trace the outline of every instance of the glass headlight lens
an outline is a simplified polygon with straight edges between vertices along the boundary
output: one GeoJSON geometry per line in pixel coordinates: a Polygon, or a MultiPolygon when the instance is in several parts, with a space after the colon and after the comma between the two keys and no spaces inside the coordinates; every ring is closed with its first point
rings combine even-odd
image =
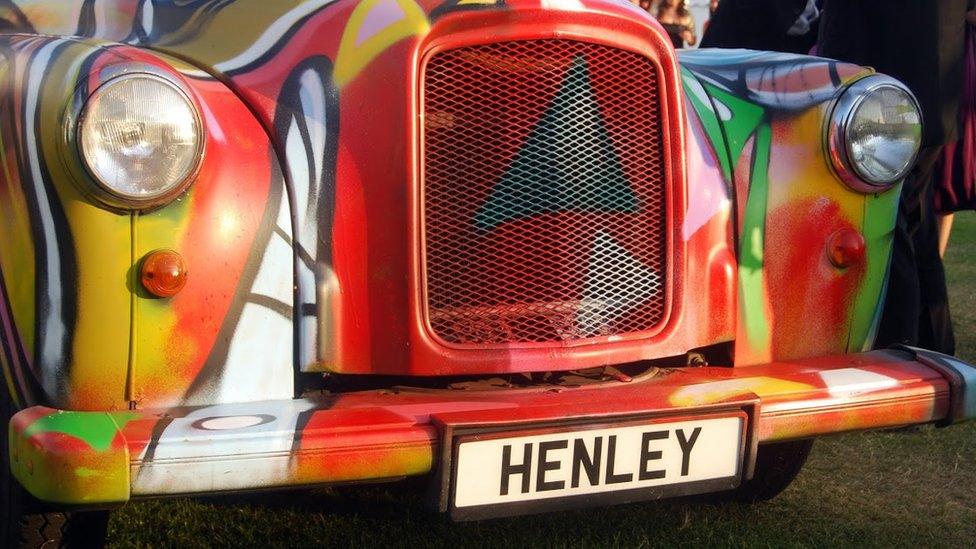
{"type": "Polygon", "coordinates": [[[865,78],[852,85],[840,99],[834,113],[830,131],[830,145],[835,167],[844,181],[858,190],[874,192],[900,181],[912,168],[921,145],[922,134],[921,111],[915,98],[902,84],[888,77],[878,75],[865,78]]]}
{"type": "Polygon", "coordinates": [[[186,93],[170,81],[154,75],[138,73],[121,76],[108,82],[96,90],[87,101],[79,120],[78,139],[81,155],[88,170],[102,188],[124,205],[138,206],[156,203],[174,196],[183,190],[198,168],[203,149],[204,133],[196,107],[186,93]]]}
{"type": "Polygon", "coordinates": [[[883,86],[867,94],[853,113],[847,128],[848,151],[851,163],[860,176],[869,182],[878,184],[893,182],[904,176],[911,167],[921,143],[921,125],[920,114],[912,99],[904,89],[883,86]]]}

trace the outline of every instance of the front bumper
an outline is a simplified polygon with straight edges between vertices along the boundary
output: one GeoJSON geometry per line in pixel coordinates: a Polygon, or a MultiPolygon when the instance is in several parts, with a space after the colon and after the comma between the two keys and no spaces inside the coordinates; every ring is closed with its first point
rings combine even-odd
{"type": "Polygon", "coordinates": [[[437,467],[442,433],[460,427],[503,425],[521,426],[554,421],[616,418],[652,414],[684,414],[719,404],[752,400],[758,412],[752,429],[759,443],[844,432],[929,423],[948,424],[976,417],[976,368],[951,357],[914,348],[734,368],[682,368],[649,379],[573,388],[555,387],[483,391],[369,391],[320,398],[120,412],[69,412],[34,406],[15,415],[9,426],[12,471],[25,488],[40,500],[61,505],[100,505],[124,502],[134,497],[204,493],[388,479],[429,474],[437,467]]]}

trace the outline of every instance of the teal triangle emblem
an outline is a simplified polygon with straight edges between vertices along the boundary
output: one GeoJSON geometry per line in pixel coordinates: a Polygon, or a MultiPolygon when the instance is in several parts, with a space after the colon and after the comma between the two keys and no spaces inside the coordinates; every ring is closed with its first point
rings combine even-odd
{"type": "Polygon", "coordinates": [[[492,230],[507,222],[547,213],[571,212],[592,213],[635,213],[639,207],[638,199],[627,181],[619,156],[613,145],[591,85],[589,72],[585,59],[581,56],[574,59],[552,103],[530,134],[525,143],[474,218],[475,226],[481,230],[492,230]]]}

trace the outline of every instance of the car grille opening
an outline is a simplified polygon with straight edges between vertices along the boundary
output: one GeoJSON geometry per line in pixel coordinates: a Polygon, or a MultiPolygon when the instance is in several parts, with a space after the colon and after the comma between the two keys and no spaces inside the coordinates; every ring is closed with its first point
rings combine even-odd
{"type": "Polygon", "coordinates": [[[658,76],[655,64],[642,55],[602,45],[569,40],[549,39],[494,43],[437,52],[427,62],[423,84],[423,215],[427,318],[434,333],[446,343],[461,345],[494,345],[559,342],[643,332],[656,328],[665,316],[667,274],[666,183],[658,76]]]}

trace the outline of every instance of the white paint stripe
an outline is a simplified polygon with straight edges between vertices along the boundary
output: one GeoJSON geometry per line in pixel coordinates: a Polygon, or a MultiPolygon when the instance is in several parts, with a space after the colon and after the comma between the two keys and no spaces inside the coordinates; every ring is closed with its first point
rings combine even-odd
{"type": "MultiPolygon", "coordinates": [[[[287,481],[291,473],[291,450],[294,444],[298,420],[302,413],[315,407],[315,403],[309,400],[289,400],[240,404],[222,404],[200,408],[181,418],[176,418],[164,430],[155,449],[152,462],[146,463],[133,475],[132,494],[156,494],[202,492],[278,485],[287,481]],[[255,425],[243,425],[218,431],[199,429],[193,424],[217,421],[231,422],[234,416],[270,416],[274,420],[255,425]],[[250,456],[256,459],[239,459],[243,456],[250,456]]],[[[138,457],[145,460],[145,451],[138,457]]]]}
{"type": "Polygon", "coordinates": [[[293,251],[291,246],[283,239],[279,237],[272,237],[267,246],[260,266],[251,288],[253,294],[269,297],[281,302],[290,304],[293,299],[292,269],[283,269],[282,266],[292,265],[293,251]]]}
{"type": "MultiPolygon", "coordinates": [[[[294,383],[292,371],[293,347],[293,326],[291,320],[263,306],[248,302],[243,308],[231,342],[219,381],[212,395],[200,395],[206,400],[221,402],[243,402],[286,399],[294,396],[294,383]]],[[[190,400],[185,404],[195,404],[190,400]]]]}
{"type": "Polygon", "coordinates": [[[244,67],[260,58],[271,49],[299,21],[323,7],[335,2],[337,0],[322,0],[315,2],[302,2],[271,24],[267,29],[248,49],[236,56],[223,62],[215,64],[215,68],[222,72],[228,72],[244,67]]]}
{"type": "Polygon", "coordinates": [[[300,132],[297,120],[292,117],[285,139],[286,168],[289,172],[295,196],[295,211],[299,217],[297,225],[299,232],[298,237],[300,242],[304,243],[303,233],[304,225],[304,219],[307,215],[307,211],[310,203],[310,192],[309,183],[311,175],[309,172],[308,161],[305,145],[300,132]]]}
{"type": "Polygon", "coordinates": [[[826,385],[831,396],[835,398],[847,398],[854,395],[891,388],[898,386],[898,380],[875,372],[853,368],[840,369],[824,371],[819,374],[826,385]]]}
{"type": "Polygon", "coordinates": [[[40,344],[40,367],[44,388],[48,395],[56,395],[59,379],[59,369],[64,357],[63,341],[66,334],[62,306],[62,268],[60,261],[58,240],[51,211],[51,207],[43,179],[38,148],[38,136],[34,134],[37,121],[37,110],[43,77],[49,66],[54,51],[62,42],[54,41],[43,46],[32,60],[26,84],[25,113],[24,127],[26,134],[26,145],[30,170],[40,216],[40,222],[45,249],[47,296],[50,306],[39,321],[44,327],[40,344]]]}
{"type": "Polygon", "coordinates": [[[154,5],[152,0],[144,0],[143,4],[142,19],[141,23],[144,31],[147,35],[151,35],[154,25],[154,5]]]}
{"type": "Polygon", "coordinates": [[[301,85],[300,94],[302,107],[310,142],[310,147],[314,155],[313,160],[315,167],[315,172],[316,198],[323,191],[320,187],[322,179],[324,157],[327,135],[326,89],[326,85],[315,71],[306,70],[300,78],[301,85]]]}
{"type": "Polygon", "coordinates": [[[580,0],[542,0],[542,5],[544,8],[574,11],[584,11],[585,8],[580,0]]]}

